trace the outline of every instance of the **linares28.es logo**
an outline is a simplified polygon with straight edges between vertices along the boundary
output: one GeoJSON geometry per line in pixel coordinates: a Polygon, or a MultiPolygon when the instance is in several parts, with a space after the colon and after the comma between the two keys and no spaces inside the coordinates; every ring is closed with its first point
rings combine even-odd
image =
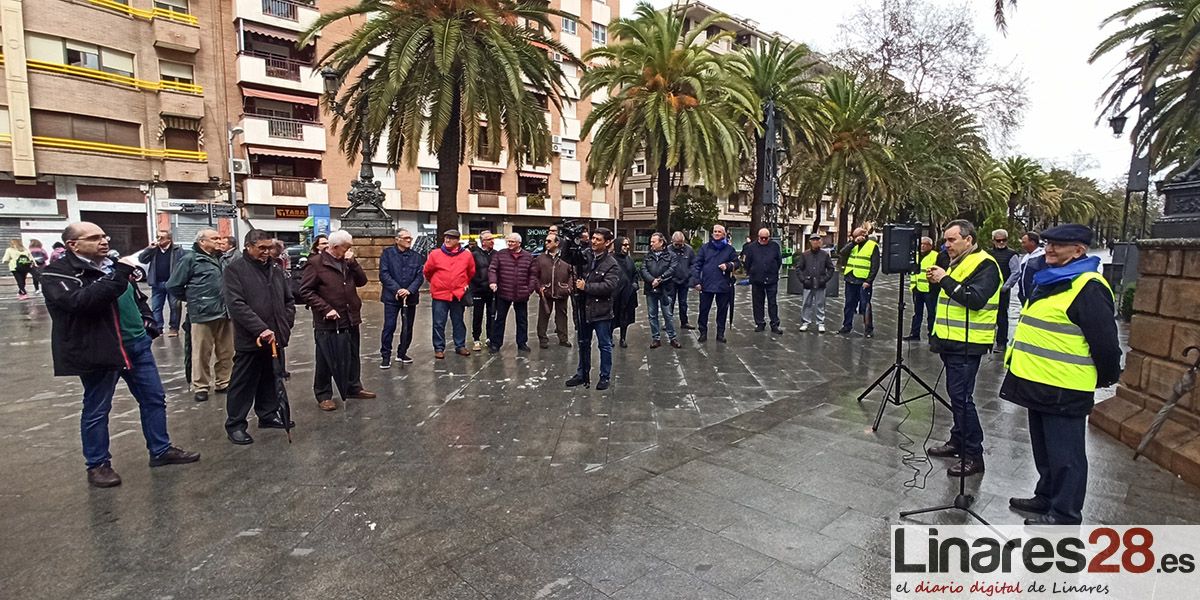
{"type": "Polygon", "coordinates": [[[1005,539],[985,535],[968,538],[950,536],[940,537],[937,528],[929,528],[925,550],[921,555],[909,556],[906,551],[906,528],[894,528],[893,567],[895,573],[941,573],[986,574],[1023,572],[1039,574],[1051,571],[1067,574],[1084,573],[1146,573],[1155,568],[1160,573],[1192,573],[1195,569],[1195,560],[1191,554],[1167,554],[1157,557],[1153,551],[1154,536],[1147,528],[1131,527],[1122,535],[1114,529],[1101,527],[1091,530],[1086,539],[1057,533],[1051,537],[1030,536],[1005,539]]]}

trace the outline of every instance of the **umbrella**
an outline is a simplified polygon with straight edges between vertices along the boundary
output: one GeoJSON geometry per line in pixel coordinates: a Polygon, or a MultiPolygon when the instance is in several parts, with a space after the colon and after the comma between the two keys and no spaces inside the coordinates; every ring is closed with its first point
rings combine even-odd
{"type": "Polygon", "coordinates": [[[1200,347],[1190,346],[1184,349],[1183,354],[1185,359],[1194,349],[1198,355],[1195,362],[1174,386],[1171,396],[1158,412],[1149,428],[1144,435],[1132,459],[1136,460],[1144,451],[1162,427],[1171,411],[1181,399],[1195,387],[1197,370],[1200,369],[1200,347]]]}
{"type": "Polygon", "coordinates": [[[190,315],[186,315],[182,325],[184,342],[183,345],[183,351],[184,371],[186,383],[190,386],[192,382],[192,344],[190,315]]]}
{"type": "Polygon", "coordinates": [[[316,350],[329,368],[334,384],[337,388],[344,403],[351,394],[350,386],[352,375],[352,368],[351,359],[355,353],[352,337],[352,332],[349,327],[341,328],[339,319],[337,328],[333,332],[326,331],[316,339],[316,350]]]}
{"type": "MultiPolygon", "coordinates": [[[[278,402],[278,416],[283,423],[289,444],[293,442],[291,433],[292,423],[290,416],[290,405],[285,383],[290,376],[286,369],[285,359],[279,351],[276,341],[272,340],[270,344],[273,362],[273,373],[275,385],[275,391],[278,402]]],[[[261,340],[256,341],[261,347],[261,340]]]]}

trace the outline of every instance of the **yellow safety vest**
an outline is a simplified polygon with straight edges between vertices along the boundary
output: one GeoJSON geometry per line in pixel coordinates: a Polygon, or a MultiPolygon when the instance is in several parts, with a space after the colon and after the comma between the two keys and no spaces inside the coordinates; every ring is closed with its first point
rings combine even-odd
{"type": "Polygon", "coordinates": [[[1006,363],[1011,374],[1026,380],[1064,389],[1093,392],[1097,385],[1097,371],[1091,356],[1089,346],[1080,328],[1068,318],[1067,311],[1085,285],[1091,281],[1099,281],[1112,293],[1110,285],[1098,272],[1088,272],[1080,275],[1073,280],[1069,289],[1057,294],[1039,299],[1035,302],[1027,301],[1023,308],[1010,346],[1007,351],[1006,363]]]}
{"type": "Polygon", "coordinates": [[[869,239],[860,246],[856,245],[852,248],[843,271],[843,275],[851,275],[859,279],[865,280],[870,276],[871,264],[871,258],[878,244],[869,239]]]}
{"type": "Polygon", "coordinates": [[[930,285],[926,273],[928,269],[936,265],[938,253],[932,250],[920,259],[918,273],[910,275],[910,289],[914,290],[918,292],[926,293],[930,291],[930,285]]]}
{"type": "MultiPolygon", "coordinates": [[[[1000,292],[1000,284],[981,310],[969,310],[963,305],[951,299],[944,289],[940,291],[933,330],[933,334],[941,340],[991,345],[995,342],[1000,292]]],[[[997,265],[997,280],[1000,280],[998,265],[993,257],[987,252],[977,251],[965,257],[947,271],[947,275],[960,282],[965,281],[977,271],[987,261],[997,265]]]]}

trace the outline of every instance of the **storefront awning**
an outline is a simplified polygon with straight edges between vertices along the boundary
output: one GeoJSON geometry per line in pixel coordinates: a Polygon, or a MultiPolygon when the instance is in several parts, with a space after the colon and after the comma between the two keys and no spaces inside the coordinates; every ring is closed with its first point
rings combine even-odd
{"type": "Polygon", "coordinates": [[[322,154],[317,152],[254,146],[246,146],[246,151],[251,154],[290,158],[317,160],[322,160],[322,154]]]}
{"type": "Polygon", "coordinates": [[[529,171],[519,171],[518,176],[522,177],[538,179],[547,180],[549,179],[549,174],[542,173],[529,171]]]}
{"type": "Polygon", "coordinates": [[[315,106],[319,105],[319,99],[315,97],[308,97],[256,89],[252,88],[242,88],[242,92],[244,96],[273,100],[282,102],[315,106]]]}

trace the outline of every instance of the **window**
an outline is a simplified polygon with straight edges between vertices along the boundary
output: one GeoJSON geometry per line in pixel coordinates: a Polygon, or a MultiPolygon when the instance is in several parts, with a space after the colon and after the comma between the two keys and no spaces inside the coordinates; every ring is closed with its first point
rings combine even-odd
{"type": "Polygon", "coordinates": [[[491,171],[471,170],[470,190],[474,192],[484,192],[499,193],[501,190],[501,173],[491,171]]]}
{"type": "Polygon", "coordinates": [[[190,65],[165,61],[160,61],[160,80],[165,81],[190,84],[194,83],[194,67],[190,65]]]}
{"type": "Polygon", "coordinates": [[[593,22],[592,26],[593,30],[593,43],[597,45],[607,45],[607,27],[598,23],[593,22]]]}
{"type": "Polygon", "coordinates": [[[548,179],[537,177],[520,176],[518,179],[518,195],[544,195],[548,194],[548,179]]]}
{"type": "Polygon", "coordinates": [[[567,140],[563,139],[560,144],[560,158],[568,160],[574,160],[576,157],[576,142],[571,140],[567,140]]]}
{"type": "Polygon", "coordinates": [[[10,115],[8,107],[4,106],[0,106],[0,134],[10,134],[10,115]]]}
{"type": "Polygon", "coordinates": [[[634,160],[632,171],[632,175],[638,176],[639,175],[646,175],[646,163],[645,159],[638,158],[634,160]]]}
{"type": "Polygon", "coordinates": [[[37,136],[70,139],[136,147],[141,147],[140,128],[138,124],[57,112],[34,110],[31,115],[33,134],[37,136]]]}
{"type": "Polygon", "coordinates": [[[564,201],[577,201],[577,184],[572,182],[561,182],[561,196],[564,201]]]}
{"type": "Polygon", "coordinates": [[[488,127],[484,125],[479,126],[479,131],[476,149],[477,153],[480,157],[484,157],[490,155],[490,145],[488,139],[488,127]]]}
{"type": "Polygon", "coordinates": [[[718,27],[714,25],[708,27],[705,31],[707,39],[711,39],[717,37],[723,31],[718,27]]]}
{"type": "Polygon", "coordinates": [[[102,71],[132,78],[134,72],[134,55],[129,53],[99,46],[55,37],[36,34],[27,34],[27,58],[51,63],[68,65],[86,69],[102,71]]]}
{"type": "Polygon", "coordinates": [[[132,77],[134,73],[134,55],[119,51],[106,48],[101,48],[100,65],[100,70],[110,73],[121,75],[127,77],[132,77]]]}
{"type": "Polygon", "coordinates": [[[423,191],[438,191],[437,171],[425,169],[420,169],[420,189],[423,191]]]}
{"type": "Polygon", "coordinates": [[[169,149],[192,151],[199,151],[199,146],[197,132],[189,130],[166,128],[163,135],[165,147],[169,149]]]}
{"type": "Polygon", "coordinates": [[[186,14],[190,14],[189,7],[189,0],[154,0],[154,7],[172,12],[186,14]]]}
{"type": "Polygon", "coordinates": [[[562,116],[565,118],[569,118],[573,119],[577,117],[577,104],[574,102],[563,98],[562,103],[562,116]]]}
{"type": "Polygon", "coordinates": [[[65,43],[65,52],[66,64],[73,66],[96,70],[100,70],[100,56],[98,47],[93,45],[85,44],[67,40],[65,43]]]}
{"type": "Polygon", "coordinates": [[[631,206],[635,208],[647,207],[646,198],[646,189],[632,190],[632,201],[631,206]]]}
{"type": "Polygon", "coordinates": [[[562,33],[567,34],[573,35],[577,35],[577,22],[573,19],[564,16],[562,19],[562,33]]]}

